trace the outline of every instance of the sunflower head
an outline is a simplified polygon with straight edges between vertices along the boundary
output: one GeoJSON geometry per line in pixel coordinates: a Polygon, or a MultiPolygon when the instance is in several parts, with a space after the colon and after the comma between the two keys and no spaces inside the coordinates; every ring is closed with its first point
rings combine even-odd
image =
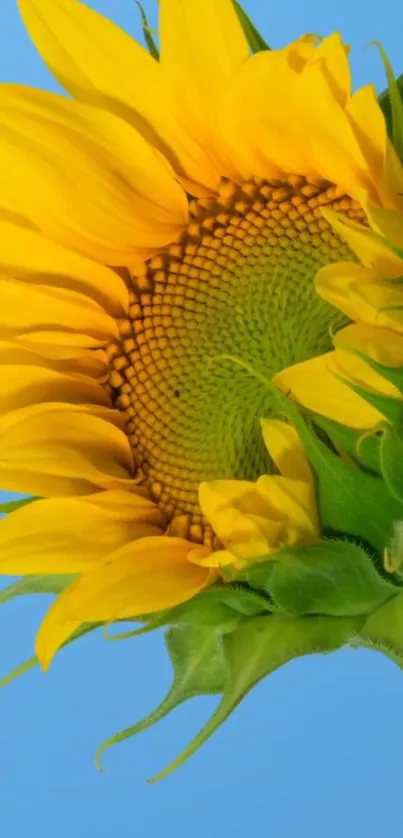
{"type": "MultiPolygon", "coordinates": [[[[223,702],[196,745],[212,732],[257,680],[294,656],[337,648],[357,635],[370,644],[379,630],[365,621],[396,595],[395,522],[401,520],[402,488],[393,466],[402,442],[392,422],[402,419],[402,381],[403,167],[401,163],[400,112],[392,84],[392,139],[372,85],[352,92],[347,48],[338,33],[322,38],[307,34],[281,49],[271,51],[238,4],[224,0],[160,0],[158,46],[142,13],[148,51],[111,23],[77,0],[18,0],[23,20],[40,53],[69,97],[11,84],[1,85],[0,256],[2,291],[0,362],[3,366],[0,479],[3,488],[36,496],[0,522],[1,568],[4,573],[33,576],[59,594],[37,634],[37,655],[45,669],[59,647],[101,624],[141,619],[147,629],[169,623],[168,647],[174,661],[181,660],[182,686],[176,682],[174,704],[190,693],[223,692],[223,702]]],[[[172,695],[154,717],[172,708],[172,695]]]]}

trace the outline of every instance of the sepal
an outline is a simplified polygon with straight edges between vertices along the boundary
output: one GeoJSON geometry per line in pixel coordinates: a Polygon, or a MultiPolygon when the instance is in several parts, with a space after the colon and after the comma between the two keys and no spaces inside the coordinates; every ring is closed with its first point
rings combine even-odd
{"type": "Polygon", "coordinates": [[[373,44],[378,48],[386,74],[388,83],[388,89],[381,94],[379,98],[379,103],[384,113],[386,119],[388,130],[393,144],[401,160],[403,160],[403,75],[397,78],[395,78],[390,62],[386,53],[382,46],[378,41],[374,41],[373,44]]]}
{"type": "Polygon", "coordinates": [[[162,772],[152,779],[151,783],[162,779],[185,762],[226,720],[240,702],[258,682],[275,670],[293,659],[309,654],[332,651],[346,644],[351,636],[358,632],[362,624],[362,618],[333,618],[317,617],[295,618],[283,615],[270,615],[249,620],[235,631],[222,638],[222,647],[225,664],[224,687],[222,699],[218,707],[206,725],[183,752],[162,772]]]}
{"type": "Polygon", "coordinates": [[[252,52],[255,53],[265,50],[270,50],[269,46],[263,38],[240,4],[237,0],[233,0],[235,9],[239,20],[252,52]]]}
{"type": "Polygon", "coordinates": [[[374,556],[370,556],[363,547],[345,540],[324,539],[310,546],[284,550],[279,553],[277,561],[264,562],[260,565],[254,565],[246,572],[245,577],[252,588],[263,583],[263,590],[269,594],[278,607],[288,614],[304,616],[318,614],[337,617],[359,616],[370,613],[396,594],[397,588],[391,578],[386,578],[376,569],[374,556]]]}
{"type": "Polygon", "coordinates": [[[212,627],[198,627],[189,625],[171,626],[165,637],[166,647],[172,663],[174,676],[172,686],[161,704],[151,713],[137,723],[107,739],[99,748],[96,755],[96,766],[102,771],[101,759],[105,751],[112,746],[134,736],[160,721],[180,704],[195,696],[212,695],[222,692],[225,684],[225,665],[222,639],[219,633],[212,627]]]}
{"type": "Polygon", "coordinates": [[[394,522],[402,518],[403,505],[391,492],[383,479],[358,467],[333,451],[318,434],[312,422],[303,417],[300,411],[295,410],[292,421],[297,430],[316,477],[317,498],[322,528],[325,534],[348,534],[349,538],[361,539],[372,547],[374,551],[383,551],[388,540],[392,537],[394,522]]]}
{"type": "Polygon", "coordinates": [[[141,18],[142,24],[142,29],[144,40],[147,46],[149,52],[153,58],[159,61],[159,51],[155,41],[153,37],[152,30],[149,25],[148,20],[146,13],[142,4],[139,0],[135,0],[140,11],[141,18]]]}

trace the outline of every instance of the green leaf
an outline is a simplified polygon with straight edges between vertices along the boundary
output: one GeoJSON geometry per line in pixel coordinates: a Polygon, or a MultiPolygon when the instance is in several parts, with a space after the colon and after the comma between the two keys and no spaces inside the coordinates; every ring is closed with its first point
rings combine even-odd
{"type": "Polygon", "coordinates": [[[140,11],[142,22],[142,26],[143,36],[146,43],[149,51],[152,56],[159,62],[159,51],[153,38],[152,30],[149,26],[147,16],[142,4],[137,0],[136,1],[140,11]]]}
{"type": "Polygon", "coordinates": [[[295,618],[282,615],[271,615],[266,617],[259,617],[246,621],[239,629],[223,638],[223,647],[227,670],[225,685],[222,701],[208,723],[176,760],[172,763],[160,774],[153,778],[152,782],[162,779],[182,764],[219,728],[245,696],[260,680],[292,659],[317,652],[327,652],[342,647],[349,639],[350,635],[356,635],[363,623],[363,618],[352,618],[312,617],[295,618]]]}
{"type": "Polygon", "coordinates": [[[295,411],[292,420],[299,434],[317,479],[317,494],[320,517],[323,529],[336,533],[345,533],[368,542],[376,551],[382,551],[392,538],[394,522],[402,518],[403,506],[391,493],[383,480],[345,461],[331,451],[325,443],[316,435],[312,426],[304,420],[299,412],[295,411]]]}
{"type": "Polygon", "coordinates": [[[403,400],[390,396],[386,396],[376,393],[368,391],[342,378],[341,380],[363,399],[374,407],[386,418],[392,423],[403,423],[403,400]]]}
{"type": "MultiPolygon", "coordinates": [[[[378,100],[381,108],[385,117],[386,122],[388,131],[388,135],[392,138],[393,130],[393,123],[392,112],[391,97],[390,90],[388,89],[381,93],[378,100]]],[[[399,94],[403,101],[403,73],[395,81],[399,94]]]]}
{"type": "Polygon", "coordinates": [[[34,497],[31,497],[16,501],[11,501],[0,504],[0,513],[8,514],[30,503],[39,499],[40,498],[34,497]]]}
{"type": "Polygon", "coordinates": [[[379,438],[376,432],[364,433],[341,425],[334,421],[324,417],[316,415],[311,417],[316,425],[323,430],[327,435],[340,455],[346,453],[358,466],[366,468],[380,476],[379,445],[379,438]]]}
{"type": "Polygon", "coordinates": [[[35,575],[28,575],[18,580],[0,591],[0,605],[15,598],[15,597],[34,594],[57,594],[64,590],[76,577],[75,575],[61,574],[51,575],[41,574],[35,575]]]}
{"type": "Polygon", "coordinates": [[[269,579],[269,589],[275,601],[288,613],[298,615],[318,614],[339,617],[366,615],[396,594],[396,586],[379,575],[367,553],[357,545],[344,541],[324,540],[310,546],[292,550],[285,549],[281,552],[269,579]]]}
{"type": "Polygon", "coordinates": [[[396,79],[387,55],[381,44],[377,41],[371,42],[378,48],[386,74],[388,83],[389,111],[390,120],[389,125],[392,142],[400,158],[403,159],[403,101],[401,93],[402,85],[401,81],[396,79]]]}
{"type": "Polygon", "coordinates": [[[224,688],[225,665],[222,648],[222,641],[215,629],[181,625],[170,628],[166,634],[166,646],[171,659],[174,671],[174,678],[172,686],[162,703],[150,714],[139,722],[107,739],[99,748],[96,755],[96,766],[101,770],[101,758],[106,749],[139,733],[161,720],[177,706],[192,697],[204,695],[212,695],[222,692],[224,688]]]}
{"type": "MultiPolygon", "coordinates": [[[[278,553],[274,560],[272,555],[267,557],[263,556],[240,572],[238,578],[242,581],[246,582],[250,587],[254,591],[262,593],[266,596],[271,598],[270,587],[270,582],[271,576],[274,570],[275,562],[278,558],[278,553]]],[[[279,610],[275,603],[270,601],[270,609],[273,613],[279,610]]]]}
{"type": "MultiPolygon", "coordinates": [[[[382,472],[387,485],[391,493],[399,500],[403,503],[403,425],[384,425],[380,442],[380,460],[382,472]]],[[[403,518],[402,512],[399,518],[403,518]]]]}
{"type": "Polygon", "coordinates": [[[234,6],[245,35],[248,41],[250,47],[253,53],[266,50],[270,50],[270,48],[252,22],[237,0],[234,0],[234,6]]]}

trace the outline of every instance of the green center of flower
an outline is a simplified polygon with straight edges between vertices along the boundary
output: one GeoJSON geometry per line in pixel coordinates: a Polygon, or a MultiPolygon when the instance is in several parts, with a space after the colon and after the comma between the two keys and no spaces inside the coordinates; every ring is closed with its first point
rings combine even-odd
{"type": "Polygon", "coordinates": [[[320,211],[325,205],[351,218],[362,220],[362,209],[329,183],[311,184],[301,177],[290,176],[285,183],[254,181],[241,187],[224,181],[218,199],[200,199],[190,204],[192,221],[179,242],[149,261],[146,275],[132,278],[129,317],[120,323],[120,341],[109,348],[111,368],[110,384],[115,405],[128,414],[127,432],[131,442],[138,474],[169,522],[178,517],[187,522],[187,536],[208,543],[211,536],[204,526],[198,502],[199,482],[220,479],[253,480],[270,469],[270,461],[261,436],[259,419],[276,413],[276,395],[259,380],[259,376],[269,379],[283,368],[325,352],[331,348],[330,333],[344,322],[343,316],[315,293],[314,278],[319,267],[334,261],[349,260],[353,257],[346,244],[334,234],[320,211]]]}

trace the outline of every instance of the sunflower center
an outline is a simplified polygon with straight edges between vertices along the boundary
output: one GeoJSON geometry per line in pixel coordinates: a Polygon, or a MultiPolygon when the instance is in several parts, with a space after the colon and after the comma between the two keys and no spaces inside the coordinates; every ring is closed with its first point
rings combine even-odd
{"type": "Polygon", "coordinates": [[[275,396],[250,370],[267,379],[285,367],[331,349],[330,331],[341,326],[344,317],[315,293],[314,274],[326,263],[354,258],[345,243],[334,234],[320,211],[325,205],[350,218],[363,220],[360,206],[329,183],[309,183],[301,176],[290,176],[283,182],[254,180],[240,187],[223,181],[218,198],[193,200],[190,205],[191,222],[179,241],[149,261],[144,277],[131,277],[129,317],[120,322],[120,341],[108,347],[111,366],[110,384],[115,405],[128,414],[127,432],[131,442],[139,477],[170,523],[175,519],[186,522],[187,535],[194,540],[209,543],[211,534],[203,521],[198,502],[199,482],[220,479],[253,480],[270,469],[270,461],[261,437],[259,419],[276,412],[275,396]]]}

